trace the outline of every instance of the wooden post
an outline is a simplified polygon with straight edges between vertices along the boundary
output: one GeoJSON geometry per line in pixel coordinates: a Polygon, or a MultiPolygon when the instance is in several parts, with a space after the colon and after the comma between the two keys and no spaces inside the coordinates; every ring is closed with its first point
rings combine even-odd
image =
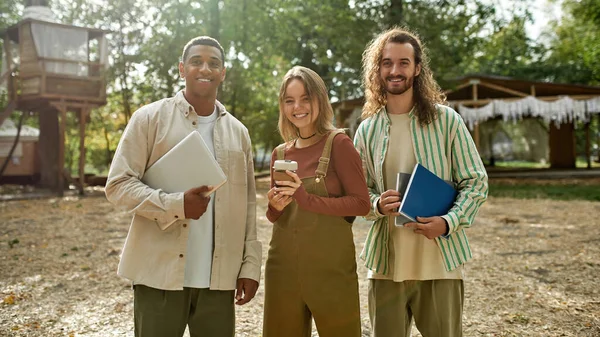
{"type": "MultiPolygon", "coordinates": [[[[16,101],[17,95],[17,89],[14,85],[12,74],[13,67],[12,60],[13,62],[12,56],[12,52],[10,48],[10,39],[7,33],[4,39],[4,47],[6,58],[6,68],[8,72],[7,80],[8,96],[9,101],[16,101]]],[[[0,74],[2,76],[5,74],[0,74]]]]}
{"type": "Polygon", "coordinates": [[[584,125],[585,134],[586,140],[585,145],[585,149],[587,165],[587,169],[591,169],[592,168],[591,161],[591,151],[590,130],[590,121],[587,121],[584,125]]]}
{"type": "Polygon", "coordinates": [[[550,126],[549,140],[550,152],[550,160],[551,168],[564,169],[576,169],[576,164],[575,142],[574,133],[574,126],[573,122],[560,124],[560,128],[556,127],[555,123],[551,121],[550,126]]]}
{"type": "Polygon", "coordinates": [[[65,141],[66,119],[66,113],[67,107],[62,103],[59,107],[59,114],[60,118],[59,129],[59,134],[58,151],[59,149],[58,158],[58,176],[57,193],[61,198],[64,194],[64,187],[65,179],[64,175],[65,159],[65,141]]]}
{"type": "MultiPolygon", "coordinates": [[[[596,143],[598,147],[598,151],[600,151],[600,114],[597,114],[598,123],[597,124],[598,129],[596,131],[596,135],[597,135],[596,139],[596,143]]],[[[597,155],[596,162],[600,163],[600,152],[597,152],[597,155]]]]}
{"type": "Polygon", "coordinates": [[[85,167],[85,158],[86,154],[85,147],[85,130],[86,120],[89,110],[88,106],[80,108],[79,121],[80,150],[79,153],[79,195],[84,195],[85,173],[84,171],[85,167]]]}
{"type": "MultiPolygon", "coordinates": [[[[479,152],[481,152],[480,143],[480,141],[479,122],[476,122],[474,128],[473,132],[474,134],[474,140],[476,147],[479,152]]],[[[477,101],[478,99],[478,83],[473,83],[472,90],[472,97],[473,101],[477,101]]]]}
{"type": "Polygon", "coordinates": [[[38,153],[40,157],[40,185],[53,190],[57,189],[58,166],[59,128],[59,118],[58,107],[51,105],[46,108],[42,108],[38,112],[40,128],[40,132],[38,146],[38,153]]]}

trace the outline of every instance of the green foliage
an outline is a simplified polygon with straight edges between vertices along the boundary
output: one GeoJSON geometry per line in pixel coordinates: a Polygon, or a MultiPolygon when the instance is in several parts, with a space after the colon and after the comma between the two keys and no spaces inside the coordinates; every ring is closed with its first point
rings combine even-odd
{"type": "Polygon", "coordinates": [[[581,200],[600,201],[600,186],[587,184],[566,184],[562,185],[554,184],[515,184],[495,182],[491,179],[489,191],[489,195],[493,197],[507,197],[521,199],[543,199],[566,200],[581,200]]]}
{"type": "Polygon", "coordinates": [[[496,31],[481,44],[481,49],[479,53],[465,64],[468,73],[475,73],[497,75],[523,79],[528,80],[540,80],[549,75],[544,70],[545,66],[542,59],[546,54],[545,47],[532,41],[526,34],[525,25],[528,21],[528,17],[516,17],[505,26],[498,27],[496,31]]]}
{"type": "Polygon", "coordinates": [[[552,33],[551,54],[547,61],[552,73],[547,77],[552,81],[595,85],[600,84],[600,19],[598,19],[600,11],[600,4],[594,0],[563,0],[564,15],[560,23],[554,23],[554,28],[552,33]]]}
{"type": "Polygon", "coordinates": [[[2,31],[8,27],[16,23],[19,19],[23,10],[23,6],[22,1],[18,0],[6,0],[1,2],[0,3],[0,31],[2,31]]]}
{"type": "Polygon", "coordinates": [[[405,1],[405,25],[418,32],[427,47],[431,61],[431,66],[436,78],[442,86],[446,85],[448,80],[465,75],[465,68],[461,65],[465,64],[482,49],[482,45],[489,37],[488,31],[496,29],[504,22],[497,15],[494,5],[488,2],[473,0],[448,0],[442,1],[429,0],[425,1],[405,1]]]}
{"type": "MultiPolygon", "coordinates": [[[[0,33],[12,25],[18,22],[21,13],[23,9],[23,6],[20,1],[16,0],[9,0],[0,2],[0,33]]],[[[0,112],[5,108],[8,103],[7,93],[5,89],[0,89],[0,112]]],[[[3,55],[4,53],[4,39],[0,39],[0,50],[3,55]]],[[[2,62],[4,61],[4,57],[0,57],[0,69],[2,69],[2,62]]],[[[4,75],[0,73],[0,76],[4,75]]]]}

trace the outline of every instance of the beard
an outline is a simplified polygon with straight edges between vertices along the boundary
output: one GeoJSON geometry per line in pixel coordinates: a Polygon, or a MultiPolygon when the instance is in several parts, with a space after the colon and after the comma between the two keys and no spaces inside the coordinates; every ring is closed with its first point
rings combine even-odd
{"type": "Polygon", "coordinates": [[[405,93],[405,92],[413,87],[414,81],[414,77],[409,77],[409,78],[402,76],[397,76],[395,77],[387,77],[384,82],[384,86],[386,93],[393,95],[401,95],[405,93]],[[403,85],[399,86],[394,86],[393,88],[390,84],[389,86],[389,81],[395,79],[400,79],[404,80],[404,81],[403,85]]]}

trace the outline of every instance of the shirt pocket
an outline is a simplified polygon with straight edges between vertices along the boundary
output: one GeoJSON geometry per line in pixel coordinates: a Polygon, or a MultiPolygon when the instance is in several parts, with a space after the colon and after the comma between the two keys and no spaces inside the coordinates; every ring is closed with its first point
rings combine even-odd
{"type": "Polygon", "coordinates": [[[247,173],[246,158],[245,153],[241,151],[229,150],[228,153],[229,160],[228,167],[229,174],[228,179],[231,184],[241,185],[245,185],[247,182],[247,173]]]}

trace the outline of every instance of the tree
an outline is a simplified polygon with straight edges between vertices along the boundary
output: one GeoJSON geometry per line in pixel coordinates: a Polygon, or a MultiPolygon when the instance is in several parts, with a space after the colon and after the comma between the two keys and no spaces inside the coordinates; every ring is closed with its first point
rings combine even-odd
{"type": "Polygon", "coordinates": [[[600,84],[600,23],[597,18],[600,6],[596,1],[586,1],[564,0],[563,5],[564,15],[560,23],[554,23],[554,29],[551,44],[551,54],[547,62],[554,67],[556,80],[561,82],[587,84],[600,84]]]}
{"type": "Polygon", "coordinates": [[[478,73],[504,76],[529,80],[542,80],[550,76],[543,59],[546,54],[546,48],[541,44],[537,44],[529,38],[526,32],[525,25],[528,20],[528,17],[515,17],[506,26],[498,27],[495,32],[482,43],[480,51],[472,58],[464,60],[462,67],[466,73],[478,73]]]}
{"type": "MultiPolygon", "coordinates": [[[[600,2],[592,0],[563,0],[563,19],[559,22],[554,22],[551,37],[550,55],[546,62],[553,72],[550,79],[559,82],[593,85],[600,85],[600,2]]],[[[583,128],[576,129],[577,149],[578,154],[584,154],[585,132],[583,128]]],[[[597,120],[592,122],[589,127],[592,133],[596,135],[596,147],[600,149],[600,115],[598,115],[597,120]]]]}

